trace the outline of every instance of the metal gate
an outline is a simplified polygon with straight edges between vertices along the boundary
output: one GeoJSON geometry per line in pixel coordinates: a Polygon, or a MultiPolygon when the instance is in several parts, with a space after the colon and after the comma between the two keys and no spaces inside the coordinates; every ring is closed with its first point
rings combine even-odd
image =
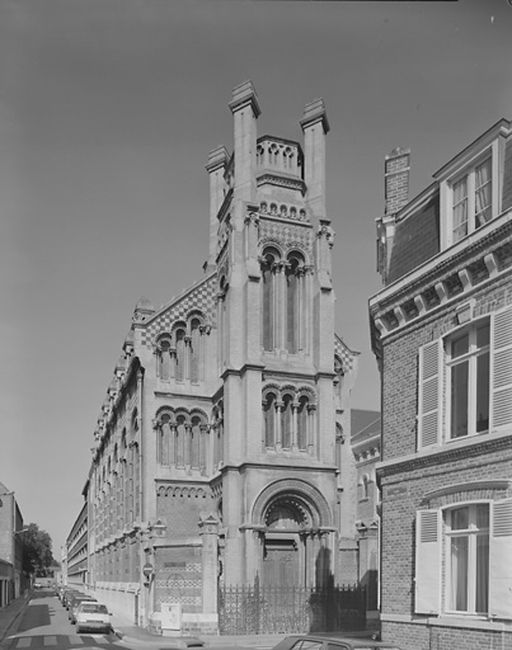
{"type": "Polygon", "coordinates": [[[219,587],[218,609],[220,633],[226,635],[260,634],[273,633],[298,633],[358,630],[364,629],[366,621],[365,589],[357,585],[332,587],[322,589],[299,587],[285,587],[261,586],[257,578],[254,585],[232,586],[219,587]]]}

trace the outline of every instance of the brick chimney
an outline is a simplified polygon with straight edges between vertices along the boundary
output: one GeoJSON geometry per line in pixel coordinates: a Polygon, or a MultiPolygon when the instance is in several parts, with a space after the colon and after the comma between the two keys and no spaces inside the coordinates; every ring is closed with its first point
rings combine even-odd
{"type": "Polygon", "coordinates": [[[410,150],[398,147],[385,157],[385,214],[388,215],[396,214],[409,200],[409,182],[410,160],[410,150]]]}

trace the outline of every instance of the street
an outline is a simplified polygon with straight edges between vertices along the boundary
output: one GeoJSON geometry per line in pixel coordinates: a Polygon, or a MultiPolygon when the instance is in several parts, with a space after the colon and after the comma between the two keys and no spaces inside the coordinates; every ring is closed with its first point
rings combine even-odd
{"type": "Polygon", "coordinates": [[[126,645],[121,642],[115,635],[95,634],[76,634],[74,626],[68,621],[67,612],[55,595],[49,595],[49,592],[42,591],[35,594],[22,616],[21,623],[14,635],[5,639],[1,645],[3,649],[30,649],[49,648],[59,650],[78,647],[84,650],[88,648],[96,648],[102,646],[118,646],[126,649],[126,645]]]}

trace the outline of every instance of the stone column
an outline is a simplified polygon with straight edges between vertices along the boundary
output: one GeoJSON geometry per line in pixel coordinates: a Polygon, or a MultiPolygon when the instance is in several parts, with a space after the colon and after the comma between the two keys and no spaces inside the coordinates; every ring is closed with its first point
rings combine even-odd
{"type": "Polygon", "coordinates": [[[202,538],[202,609],[203,613],[217,613],[217,587],[218,565],[218,530],[219,522],[217,518],[213,513],[203,518],[202,517],[199,523],[200,532],[199,533],[202,538]]]}

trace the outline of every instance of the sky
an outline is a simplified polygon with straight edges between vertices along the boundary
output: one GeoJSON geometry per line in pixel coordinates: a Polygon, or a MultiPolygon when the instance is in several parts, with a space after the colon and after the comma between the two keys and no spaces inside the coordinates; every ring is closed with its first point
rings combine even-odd
{"type": "Polygon", "coordinates": [[[228,107],[233,87],[248,78],[255,84],[262,110],[257,132],[302,140],[299,123],[305,104],[318,97],[325,99],[331,130],[327,137],[327,211],[336,232],[333,270],[336,295],[336,329],[351,349],[361,352],[353,408],[380,409],[379,373],[370,346],[367,303],[381,285],[375,269],[375,219],[384,212],[384,156],[398,145],[412,149],[411,198],[430,183],[433,172],[500,118],[512,119],[512,0],[461,0],[457,2],[376,2],[243,0],[0,0],[0,336],[3,343],[0,371],[0,481],[14,491],[26,524],[33,521],[51,534],[56,558],[82,505],[96,421],[137,300],[144,295],[159,307],[200,277],[208,250],[208,177],[204,168],[209,151],[223,143],[232,151],[232,117],[228,107]]]}

